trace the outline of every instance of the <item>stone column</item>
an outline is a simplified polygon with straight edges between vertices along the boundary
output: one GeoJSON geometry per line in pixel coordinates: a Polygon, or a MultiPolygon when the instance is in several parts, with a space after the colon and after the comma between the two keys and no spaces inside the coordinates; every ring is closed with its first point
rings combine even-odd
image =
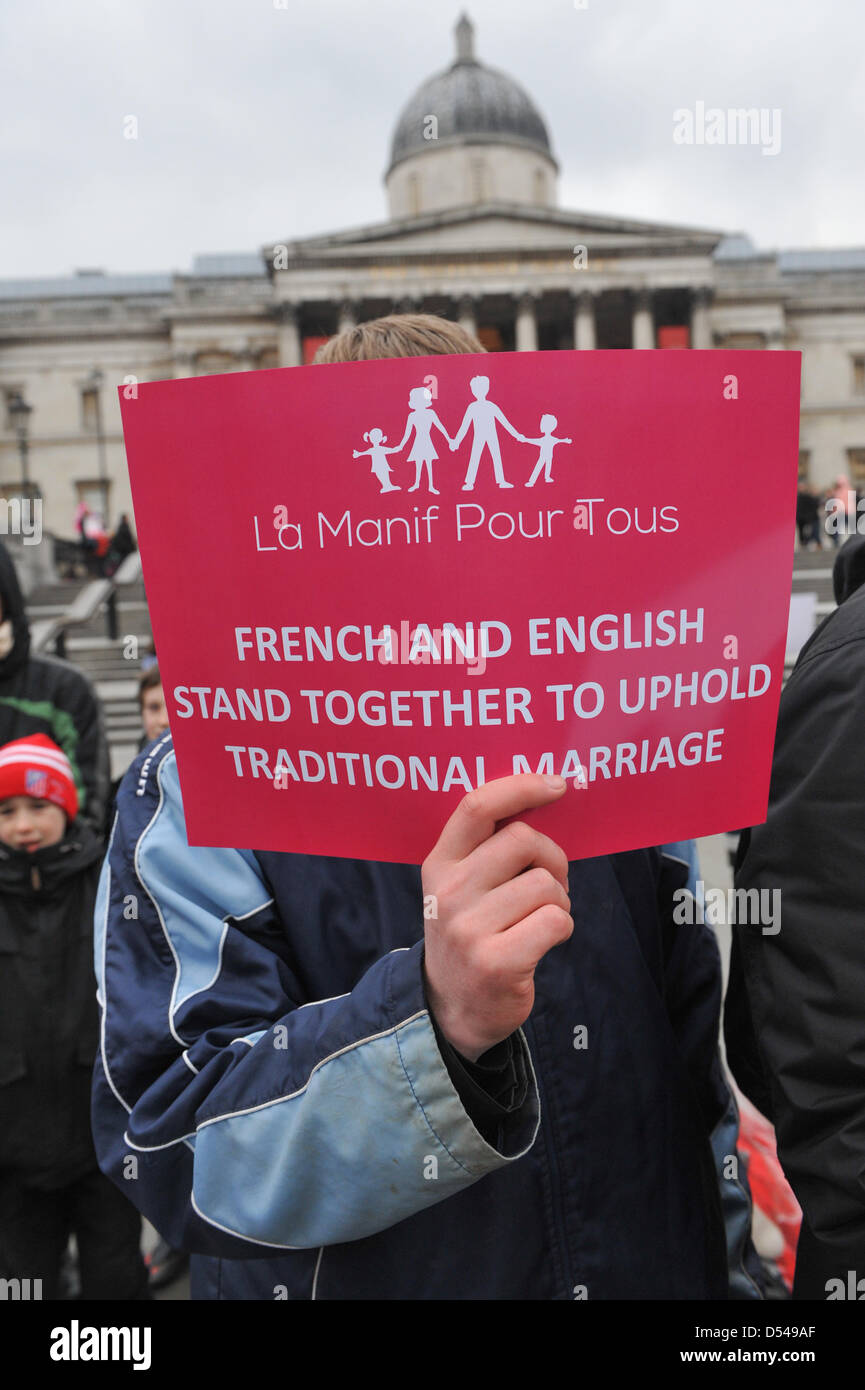
{"type": "Polygon", "coordinates": [[[406,314],[414,314],[419,312],[418,301],[411,296],[407,295],[393,301],[391,313],[399,315],[406,314]]]}
{"type": "Polygon", "coordinates": [[[710,349],[712,345],[712,339],[709,315],[709,305],[711,297],[711,291],[704,286],[693,290],[691,308],[691,349],[710,349]]]}
{"type": "Polygon", "coordinates": [[[284,367],[301,365],[302,361],[302,347],[299,318],[299,306],[291,303],[282,303],[279,307],[279,349],[280,365],[284,367]]]}
{"type": "Polygon", "coordinates": [[[785,346],[785,335],[783,329],[775,329],[770,331],[767,337],[767,348],[771,350],[784,350],[785,346]]]}
{"type": "Polygon", "coordinates": [[[574,317],[574,345],[576,349],[587,350],[592,350],[596,348],[595,295],[590,291],[581,291],[576,297],[576,303],[574,317]]]}
{"type": "Polygon", "coordinates": [[[177,351],[173,354],[174,378],[188,378],[195,375],[195,358],[192,351],[177,351]]]}
{"type": "Polygon", "coordinates": [[[346,300],[341,302],[339,306],[338,316],[337,331],[339,333],[347,332],[357,326],[357,319],[356,306],[354,302],[346,300]]]}
{"type": "Polygon", "coordinates": [[[651,349],[655,347],[655,338],[652,307],[652,299],[651,292],[645,288],[635,292],[633,305],[632,328],[632,349],[651,349]]]}
{"type": "Polygon", "coordinates": [[[457,320],[460,326],[467,332],[476,336],[477,332],[476,301],[472,296],[465,296],[459,299],[457,306],[457,320]]]}
{"type": "Polygon", "coordinates": [[[530,294],[523,294],[518,300],[517,304],[515,334],[515,345],[516,351],[538,351],[538,336],[536,316],[536,304],[534,296],[530,294]]]}

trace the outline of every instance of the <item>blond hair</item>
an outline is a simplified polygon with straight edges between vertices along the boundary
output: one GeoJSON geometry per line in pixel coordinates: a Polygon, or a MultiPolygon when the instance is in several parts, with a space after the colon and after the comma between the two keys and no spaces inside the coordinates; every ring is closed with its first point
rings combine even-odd
{"type": "Polygon", "coordinates": [[[481,353],[487,351],[476,337],[457,324],[431,314],[402,314],[387,316],[365,322],[332,337],[317,350],[313,362],[319,364],[377,359],[450,354],[481,353]]]}

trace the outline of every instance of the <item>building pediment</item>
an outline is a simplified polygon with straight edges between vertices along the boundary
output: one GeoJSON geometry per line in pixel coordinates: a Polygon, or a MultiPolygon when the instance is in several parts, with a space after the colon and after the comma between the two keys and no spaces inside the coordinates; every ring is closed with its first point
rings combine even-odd
{"type": "Polygon", "coordinates": [[[534,209],[523,205],[491,204],[455,209],[275,244],[265,249],[265,259],[274,270],[339,261],[344,263],[431,256],[460,252],[493,258],[502,251],[562,251],[581,244],[605,257],[666,254],[709,255],[727,233],[719,231],[593,215],[550,208],[534,209]]]}

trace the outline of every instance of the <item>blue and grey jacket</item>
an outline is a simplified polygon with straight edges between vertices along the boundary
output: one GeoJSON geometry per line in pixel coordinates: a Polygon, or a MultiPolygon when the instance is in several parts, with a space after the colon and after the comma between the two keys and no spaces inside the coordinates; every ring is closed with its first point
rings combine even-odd
{"type": "Polygon", "coordinates": [[[101,1165],[171,1244],[194,1251],[192,1297],[234,1299],[376,1298],[431,1299],[713,1298],[726,1296],[723,1232],[708,1137],[723,1108],[714,1064],[721,985],[717,949],[708,928],[672,925],[672,891],[684,881],[681,866],[650,850],[573,863],[569,869],[574,935],[540,962],[532,1017],[512,1041],[528,1086],[499,1125],[494,1148],[475,1125],[439,1049],[423,989],[423,896],[418,867],[312,856],[188,847],[174,751],[168,735],[139,755],[122,784],[96,911],[96,968],[102,1017],[101,1051],[94,1078],[94,1132],[101,1165]]]}

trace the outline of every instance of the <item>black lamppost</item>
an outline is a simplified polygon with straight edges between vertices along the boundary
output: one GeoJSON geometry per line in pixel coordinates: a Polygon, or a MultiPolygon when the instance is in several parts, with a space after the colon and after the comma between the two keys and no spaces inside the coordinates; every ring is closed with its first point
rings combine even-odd
{"type": "Polygon", "coordinates": [[[18,439],[21,465],[22,485],[22,496],[39,495],[39,488],[31,489],[29,474],[29,418],[33,410],[32,406],[26,402],[19,391],[9,397],[7,409],[18,439]]]}
{"type": "Polygon", "coordinates": [[[101,399],[101,390],[104,379],[103,372],[97,368],[92,371],[87,384],[94,394],[95,398],[95,413],[98,459],[99,479],[102,503],[102,513],[103,525],[108,528],[108,483],[104,432],[103,427],[101,399]]]}

